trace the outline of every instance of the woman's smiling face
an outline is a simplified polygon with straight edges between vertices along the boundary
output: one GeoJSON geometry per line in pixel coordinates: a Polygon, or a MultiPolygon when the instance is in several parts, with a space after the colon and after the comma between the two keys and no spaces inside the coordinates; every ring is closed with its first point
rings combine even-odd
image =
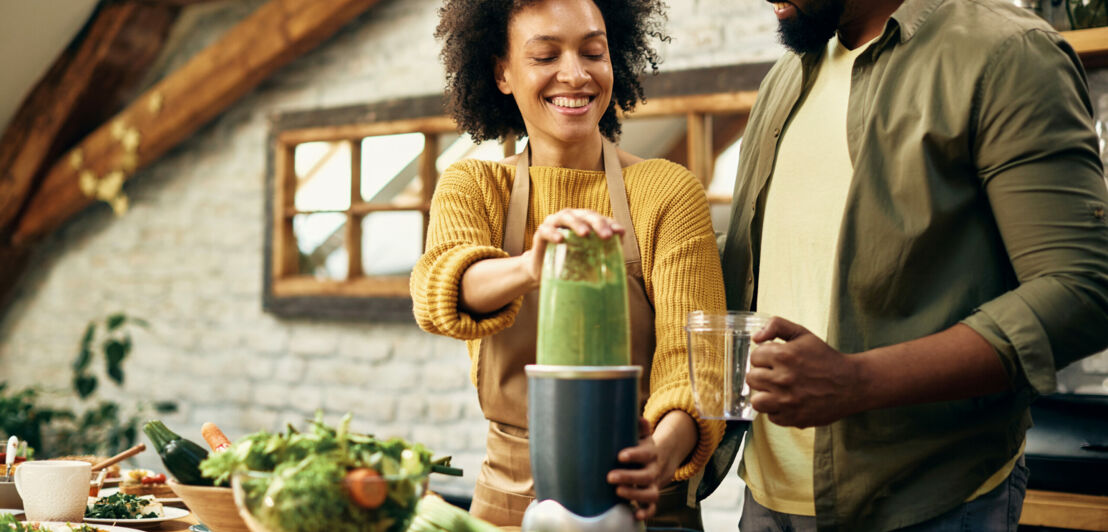
{"type": "Polygon", "coordinates": [[[592,0],[545,0],[525,7],[511,17],[508,27],[508,56],[498,61],[497,84],[502,92],[513,96],[524,120],[529,137],[535,140],[568,143],[590,140],[599,134],[599,123],[611,100],[613,76],[603,16],[592,0]]]}

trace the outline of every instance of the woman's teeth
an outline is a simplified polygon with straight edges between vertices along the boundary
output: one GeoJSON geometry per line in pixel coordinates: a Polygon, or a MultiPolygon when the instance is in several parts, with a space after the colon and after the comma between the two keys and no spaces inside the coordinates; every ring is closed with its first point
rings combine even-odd
{"type": "Polygon", "coordinates": [[[550,100],[555,106],[570,108],[578,108],[586,106],[589,103],[590,99],[586,97],[582,98],[555,97],[550,100]]]}

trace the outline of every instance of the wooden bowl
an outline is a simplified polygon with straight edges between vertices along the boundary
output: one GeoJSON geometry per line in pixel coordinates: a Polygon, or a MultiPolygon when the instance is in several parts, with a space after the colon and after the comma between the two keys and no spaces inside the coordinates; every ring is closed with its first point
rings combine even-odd
{"type": "Polygon", "coordinates": [[[204,524],[213,532],[251,532],[240,516],[235,504],[231,487],[219,487],[184,485],[179,483],[174,479],[170,479],[167,483],[176,495],[181,498],[190,511],[196,514],[197,519],[204,524]]]}

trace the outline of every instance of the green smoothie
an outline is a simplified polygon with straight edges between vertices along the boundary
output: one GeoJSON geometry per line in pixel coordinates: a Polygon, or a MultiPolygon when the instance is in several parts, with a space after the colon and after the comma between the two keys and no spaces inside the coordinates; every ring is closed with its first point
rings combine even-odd
{"type": "Polygon", "coordinates": [[[549,247],[545,259],[541,286],[536,358],[538,364],[585,366],[630,365],[630,345],[626,274],[618,238],[603,240],[593,235],[586,237],[567,235],[566,242],[549,247]]]}

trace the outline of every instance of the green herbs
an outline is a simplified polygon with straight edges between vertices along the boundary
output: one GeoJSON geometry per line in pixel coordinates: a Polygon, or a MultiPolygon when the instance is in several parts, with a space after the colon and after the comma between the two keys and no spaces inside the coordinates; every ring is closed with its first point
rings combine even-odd
{"type": "Polygon", "coordinates": [[[4,513],[6,514],[0,514],[0,530],[10,530],[13,532],[49,532],[49,530],[37,524],[31,523],[23,523],[17,520],[13,515],[4,513]]]}
{"type": "MultiPolygon", "coordinates": [[[[0,530],[10,530],[10,532],[57,532],[61,529],[46,527],[36,523],[25,523],[18,521],[12,514],[0,514],[0,530]]],[[[76,525],[67,523],[65,526],[72,532],[104,532],[104,530],[87,525],[81,524],[76,525]]]]}
{"type": "Polygon", "coordinates": [[[427,477],[431,471],[449,470],[447,460],[432,461],[432,453],[420,444],[411,444],[401,439],[379,440],[371,436],[349,431],[350,415],[345,416],[337,427],[327,426],[319,413],[308,430],[302,433],[290,426],[285,434],[257,433],[241,438],[224,451],[210,454],[199,466],[203,475],[214,480],[217,485],[226,485],[237,471],[245,503],[254,516],[273,531],[336,532],[367,530],[389,532],[404,530],[424,489],[427,477]],[[365,508],[352,501],[346,482],[348,473],[357,468],[371,468],[381,475],[387,486],[386,500],[377,508],[365,508]]]}
{"type": "Polygon", "coordinates": [[[97,519],[131,519],[154,518],[160,517],[156,511],[144,511],[153,502],[149,499],[144,499],[130,494],[116,493],[109,496],[98,499],[93,505],[86,508],[85,517],[97,519]]]}

